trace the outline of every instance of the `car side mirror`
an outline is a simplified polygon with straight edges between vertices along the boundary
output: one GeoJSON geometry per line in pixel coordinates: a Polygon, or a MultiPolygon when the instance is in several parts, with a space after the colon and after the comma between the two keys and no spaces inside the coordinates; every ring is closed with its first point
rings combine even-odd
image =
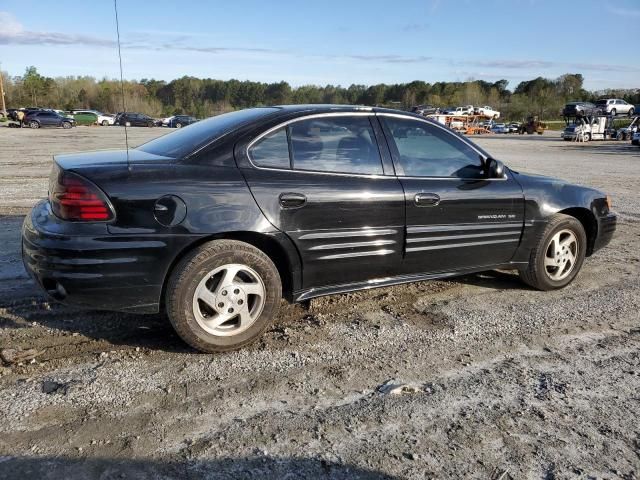
{"type": "Polygon", "coordinates": [[[486,159],[485,163],[487,175],[488,178],[503,178],[505,173],[505,168],[503,163],[499,160],[490,157],[486,159]]]}

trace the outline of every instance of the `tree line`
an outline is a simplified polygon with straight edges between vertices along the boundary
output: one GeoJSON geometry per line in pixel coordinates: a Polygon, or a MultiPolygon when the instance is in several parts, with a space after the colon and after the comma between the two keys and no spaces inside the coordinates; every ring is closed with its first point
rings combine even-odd
{"type": "Polygon", "coordinates": [[[242,108],[266,105],[316,103],[371,105],[408,109],[417,104],[429,104],[442,107],[453,107],[461,105],[489,105],[501,111],[505,119],[520,120],[532,114],[548,119],[559,117],[563,105],[568,101],[578,100],[593,101],[602,96],[621,98],[635,104],[640,103],[640,89],[588,91],[583,88],[583,75],[568,73],[554,79],[540,77],[519,83],[513,90],[508,90],[508,80],[492,82],[481,80],[470,80],[463,82],[440,82],[430,83],[418,80],[401,84],[351,85],[347,87],[336,85],[317,86],[307,85],[293,88],[287,82],[267,83],[252,81],[205,79],[187,76],[170,81],[147,79],[126,81],[121,85],[119,80],[105,78],[98,80],[89,76],[72,76],[52,78],[41,75],[32,65],[20,76],[3,75],[6,102],[9,109],[35,106],[67,110],[78,109],[93,109],[111,113],[123,111],[123,96],[127,111],[141,112],[156,117],[178,114],[187,114],[202,118],[242,108]]]}

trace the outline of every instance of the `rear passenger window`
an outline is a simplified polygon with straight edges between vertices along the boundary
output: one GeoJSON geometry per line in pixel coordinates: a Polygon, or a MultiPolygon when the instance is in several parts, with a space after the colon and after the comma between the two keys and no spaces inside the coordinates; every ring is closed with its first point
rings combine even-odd
{"type": "Polygon", "coordinates": [[[368,116],[354,116],[352,117],[328,117],[303,120],[290,124],[290,134],[293,168],[297,170],[305,170],[340,173],[369,174],[383,174],[381,159],[373,131],[368,116]]]}
{"type": "Polygon", "coordinates": [[[254,164],[261,167],[286,168],[290,168],[290,161],[286,128],[282,128],[271,133],[263,137],[250,148],[249,154],[254,164]]]}

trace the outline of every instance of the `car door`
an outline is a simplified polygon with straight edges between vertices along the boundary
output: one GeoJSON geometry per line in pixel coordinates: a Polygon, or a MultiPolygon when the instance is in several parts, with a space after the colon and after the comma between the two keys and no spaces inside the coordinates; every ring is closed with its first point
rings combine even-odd
{"type": "Polygon", "coordinates": [[[349,114],[319,114],[296,119],[271,129],[247,145],[235,150],[249,186],[260,208],[270,223],[287,234],[296,246],[302,261],[302,288],[306,290],[331,285],[341,285],[396,275],[402,259],[404,223],[404,197],[401,185],[393,174],[391,161],[386,145],[380,150],[377,139],[383,138],[373,113],[349,114]]]}
{"type": "Polygon", "coordinates": [[[38,116],[42,126],[57,126],[58,124],[58,119],[57,115],[51,112],[41,112],[38,116]]]}
{"type": "Polygon", "coordinates": [[[508,172],[504,179],[486,179],[481,153],[463,139],[449,130],[435,123],[391,114],[379,114],[398,176],[404,190],[406,211],[406,235],[403,268],[404,273],[427,273],[456,271],[472,268],[496,266],[507,262],[511,259],[520,241],[524,218],[523,190],[508,172]]]}

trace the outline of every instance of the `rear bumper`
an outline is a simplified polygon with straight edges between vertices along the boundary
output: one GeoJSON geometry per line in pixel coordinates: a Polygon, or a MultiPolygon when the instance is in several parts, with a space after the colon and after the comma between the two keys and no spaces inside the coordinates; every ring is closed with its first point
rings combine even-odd
{"type": "Polygon", "coordinates": [[[597,235],[593,247],[593,252],[595,252],[609,244],[615,232],[617,224],[617,216],[611,212],[606,215],[597,218],[598,226],[597,235]]]}
{"type": "MultiPolygon", "coordinates": [[[[25,218],[22,229],[22,258],[26,270],[49,296],[63,303],[87,308],[142,313],[158,313],[164,278],[172,261],[176,246],[170,238],[144,237],[129,235],[123,236],[111,235],[106,230],[87,235],[83,225],[75,225],[82,234],[75,235],[68,231],[61,234],[60,221],[53,216],[47,202],[40,202],[25,218]]],[[[65,225],[74,229],[74,223],[65,225]]]]}

